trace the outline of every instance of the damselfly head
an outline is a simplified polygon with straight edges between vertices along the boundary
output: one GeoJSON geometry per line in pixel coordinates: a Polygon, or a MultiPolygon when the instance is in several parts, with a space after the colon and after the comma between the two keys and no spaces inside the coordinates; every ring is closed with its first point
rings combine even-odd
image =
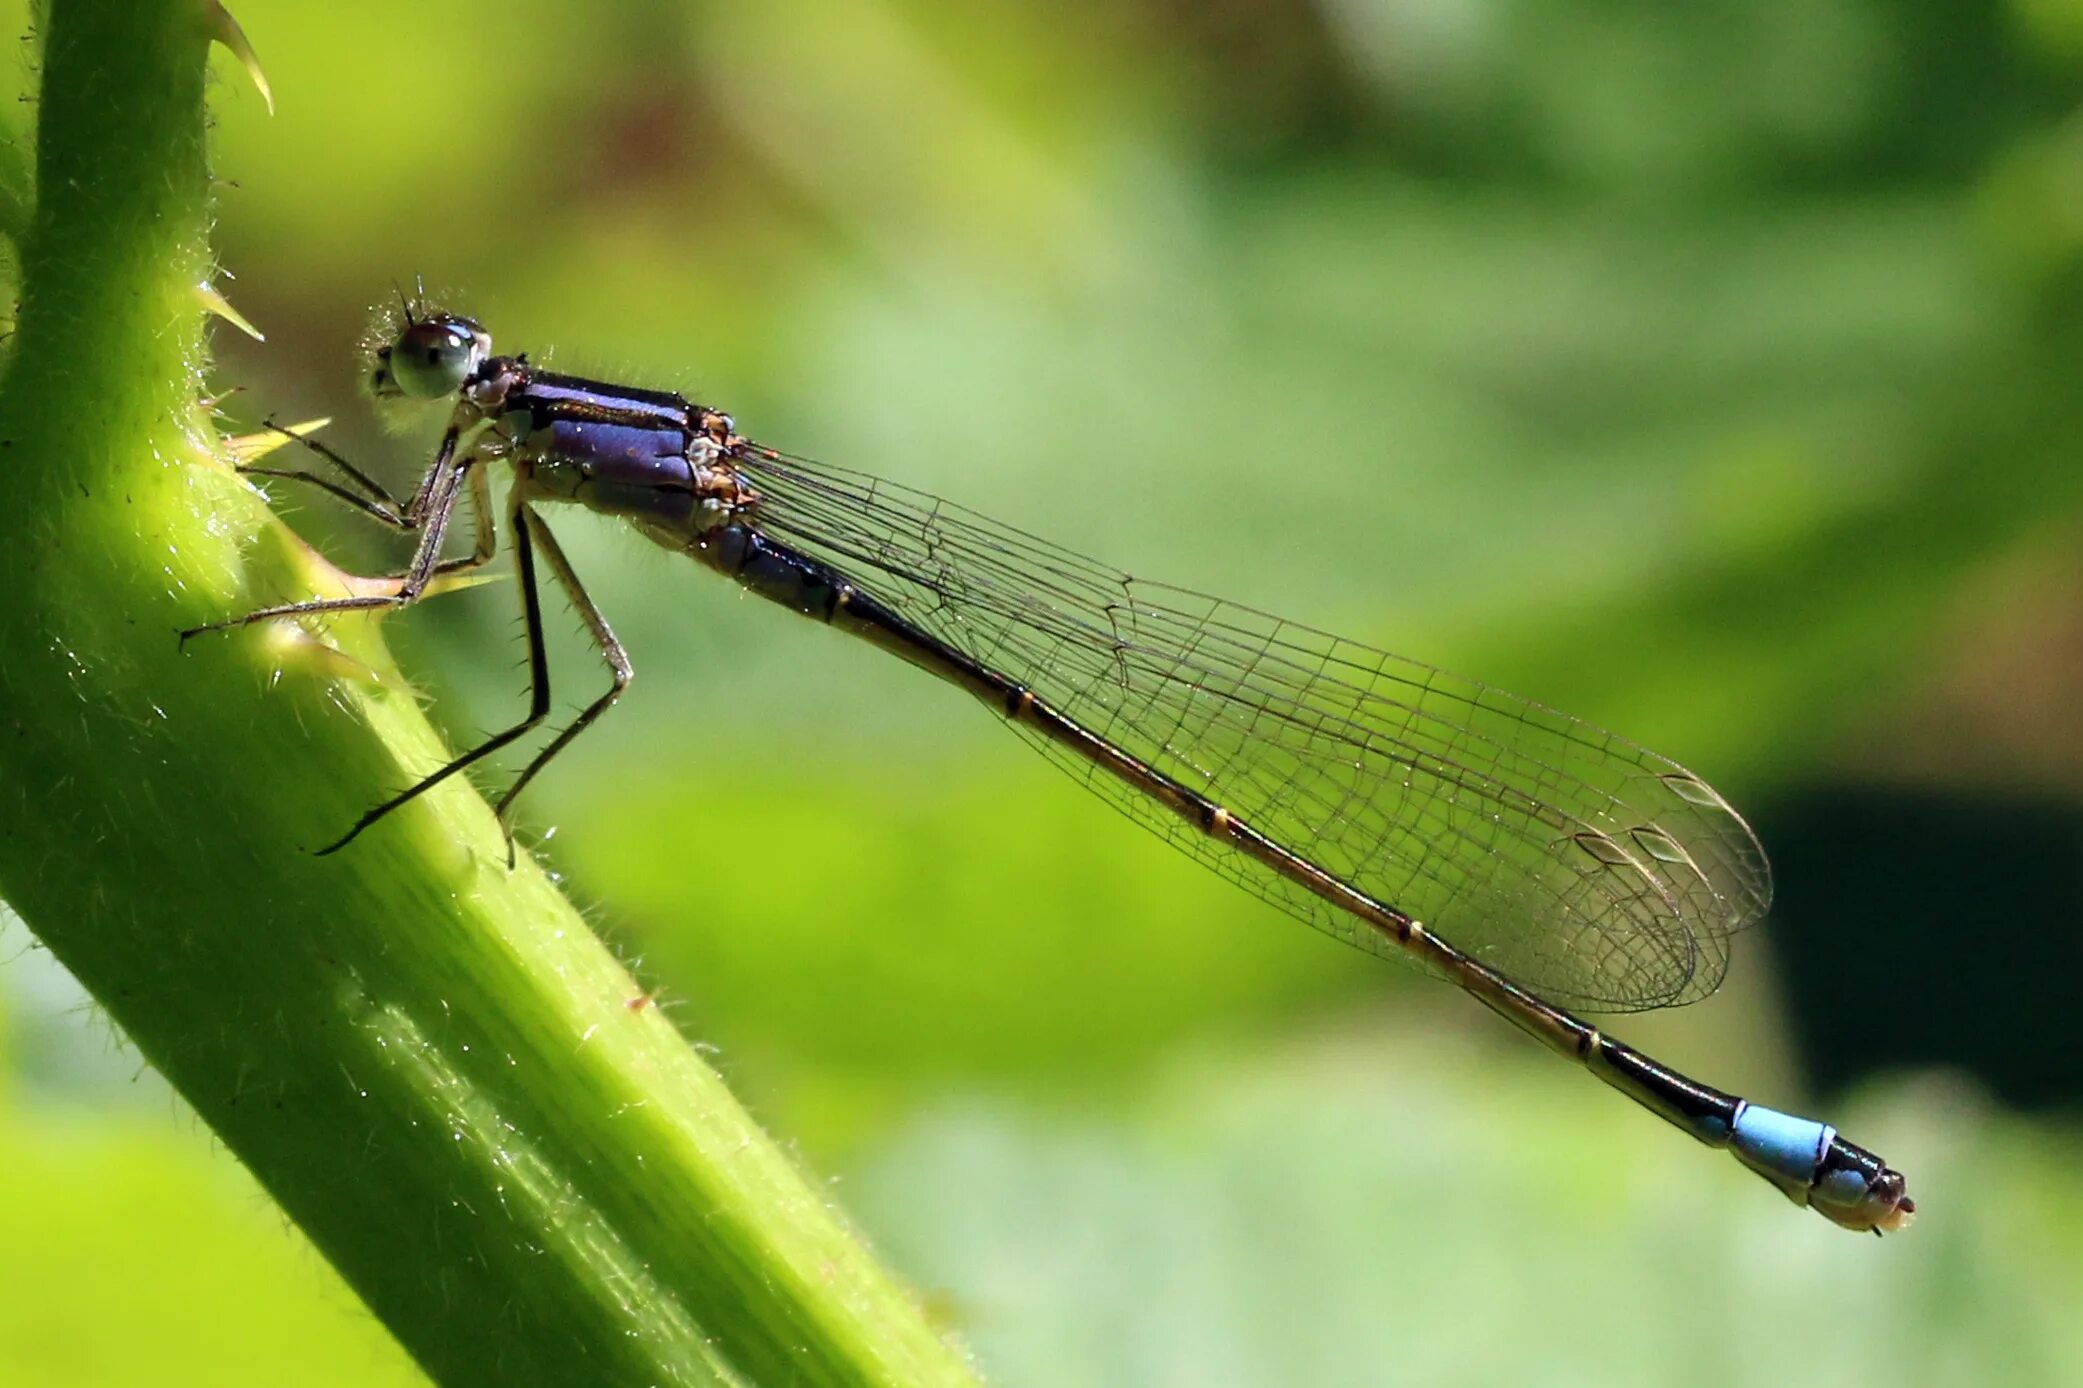
{"type": "Polygon", "coordinates": [[[476,321],[456,314],[438,312],[415,315],[408,312],[390,341],[376,345],[370,385],[379,399],[434,400],[457,393],[490,355],[490,337],[476,321]]]}

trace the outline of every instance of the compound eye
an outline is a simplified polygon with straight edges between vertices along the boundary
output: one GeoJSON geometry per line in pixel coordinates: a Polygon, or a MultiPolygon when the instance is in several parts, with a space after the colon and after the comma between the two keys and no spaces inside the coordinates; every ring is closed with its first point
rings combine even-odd
{"type": "Polygon", "coordinates": [[[408,325],[391,348],[384,363],[391,381],[408,397],[432,400],[458,391],[483,358],[480,334],[467,321],[451,317],[436,317],[408,325]]]}

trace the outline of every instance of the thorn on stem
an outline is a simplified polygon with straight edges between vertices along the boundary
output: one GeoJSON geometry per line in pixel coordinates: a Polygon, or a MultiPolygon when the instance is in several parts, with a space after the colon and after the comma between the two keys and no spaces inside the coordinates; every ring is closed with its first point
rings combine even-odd
{"type": "Polygon", "coordinates": [[[254,51],[242,28],[219,0],[203,0],[204,16],[212,41],[222,45],[239,61],[258,91],[270,116],[275,114],[271,89],[254,51]]]}

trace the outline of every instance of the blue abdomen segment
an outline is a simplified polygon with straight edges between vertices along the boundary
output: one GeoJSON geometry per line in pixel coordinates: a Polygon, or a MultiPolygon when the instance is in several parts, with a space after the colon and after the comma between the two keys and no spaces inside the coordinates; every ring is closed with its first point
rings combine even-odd
{"type": "Polygon", "coordinates": [[[1834,1127],[1744,1101],[1736,1111],[1727,1145],[1740,1161],[1781,1188],[1794,1202],[1806,1205],[1836,1136],[1834,1127]]]}

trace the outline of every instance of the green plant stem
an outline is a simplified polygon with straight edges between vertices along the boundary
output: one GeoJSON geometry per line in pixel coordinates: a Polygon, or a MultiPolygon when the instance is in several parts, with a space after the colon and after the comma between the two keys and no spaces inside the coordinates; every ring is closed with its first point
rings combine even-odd
{"type": "MultiPolygon", "coordinates": [[[[23,251],[23,299],[0,423],[0,890],[436,1378],[451,1383],[964,1383],[969,1369],[654,1008],[631,1008],[632,981],[534,865],[511,871],[489,810],[459,777],[330,858],[308,852],[443,752],[366,618],[314,632],[279,625],[177,646],[175,631],[284,597],[339,590],[344,581],[301,545],[222,462],[199,398],[205,354],[197,287],[210,273],[203,94],[212,7],[192,0],[54,0],[47,21],[38,143],[38,202],[23,251]]],[[[732,870],[726,835],[705,844],[695,823],[657,846],[686,856],[691,879],[732,870]]]]}

